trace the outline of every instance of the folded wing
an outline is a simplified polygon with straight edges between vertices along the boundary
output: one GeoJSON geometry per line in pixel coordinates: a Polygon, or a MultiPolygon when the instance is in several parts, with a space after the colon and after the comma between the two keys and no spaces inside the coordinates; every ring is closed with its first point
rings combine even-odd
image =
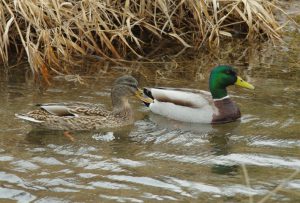
{"type": "Polygon", "coordinates": [[[154,102],[148,105],[152,112],[159,114],[168,118],[185,122],[204,123],[210,123],[212,119],[213,111],[213,107],[210,105],[212,101],[210,93],[205,91],[185,89],[176,89],[154,88],[145,88],[144,92],[148,96],[153,98],[154,102]]]}

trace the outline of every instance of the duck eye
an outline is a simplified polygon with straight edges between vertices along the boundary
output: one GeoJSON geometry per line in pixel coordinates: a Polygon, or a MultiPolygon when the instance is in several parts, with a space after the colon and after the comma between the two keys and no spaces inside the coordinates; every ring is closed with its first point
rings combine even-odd
{"type": "Polygon", "coordinates": [[[232,71],[228,70],[224,72],[227,74],[231,74],[231,72],[232,71]]]}

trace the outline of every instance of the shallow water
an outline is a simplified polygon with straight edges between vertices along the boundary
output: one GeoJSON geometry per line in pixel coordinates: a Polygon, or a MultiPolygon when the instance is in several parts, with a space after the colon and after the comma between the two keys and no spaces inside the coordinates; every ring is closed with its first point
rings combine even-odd
{"type": "MultiPolygon", "coordinates": [[[[136,101],[131,101],[136,111],[136,121],[134,125],[116,130],[93,132],[72,132],[76,142],[71,141],[60,132],[32,130],[30,126],[14,118],[14,113],[29,111],[37,103],[60,101],[85,101],[102,104],[106,107],[110,108],[109,93],[113,79],[122,73],[116,71],[100,76],[85,79],[86,85],[78,85],[60,78],[52,81],[53,85],[45,90],[40,90],[31,80],[27,80],[17,70],[12,74],[4,75],[1,82],[0,133],[0,197],[3,201],[14,200],[20,202],[94,202],[98,201],[117,202],[155,202],[160,200],[166,202],[184,201],[205,202],[242,202],[259,201],[278,185],[284,182],[281,190],[267,202],[300,202],[300,174],[286,181],[294,171],[300,169],[300,147],[299,132],[300,128],[299,75],[299,65],[292,67],[282,59],[283,57],[271,57],[273,62],[268,69],[260,65],[267,62],[257,58],[247,66],[238,66],[243,76],[257,87],[255,91],[246,90],[233,87],[229,88],[230,95],[240,105],[243,115],[241,121],[222,125],[200,125],[175,122],[150,113],[143,105],[136,101]],[[249,185],[245,179],[245,169],[249,178],[249,185]]],[[[205,89],[208,71],[202,71],[203,77],[200,81],[198,76],[185,75],[180,78],[175,74],[182,74],[180,69],[177,73],[150,80],[151,74],[147,75],[148,80],[147,85],[157,85],[205,89]]],[[[190,62],[189,71],[200,62],[196,60],[190,62]]]]}
{"type": "Polygon", "coordinates": [[[106,108],[110,108],[109,93],[114,78],[122,74],[122,69],[115,67],[109,72],[101,73],[93,77],[85,78],[85,86],[58,77],[52,81],[52,86],[43,90],[33,83],[31,79],[26,79],[22,71],[13,70],[7,74],[1,73],[0,140],[0,201],[35,202],[173,202],[258,202],[277,186],[283,184],[280,190],[266,202],[300,202],[300,173],[289,179],[294,172],[300,169],[300,96],[299,84],[300,64],[299,34],[292,32],[287,44],[276,48],[268,44],[256,46],[243,53],[232,42],[222,48],[233,53],[231,57],[223,57],[222,53],[218,53],[218,59],[211,57],[205,61],[201,59],[184,61],[175,65],[172,63],[139,65],[139,70],[142,76],[138,77],[142,85],[151,85],[207,89],[207,81],[208,69],[218,63],[232,64],[237,67],[242,76],[257,87],[254,91],[230,87],[229,92],[232,97],[240,106],[242,113],[241,121],[220,125],[202,125],[179,123],[150,113],[142,104],[133,100],[132,104],[135,109],[136,121],[133,126],[118,129],[95,132],[73,132],[74,143],[60,132],[32,130],[29,125],[16,119],[13,113],[30,111],[36,103],[71,101],[84,101],[103,104],[106,108]]]}

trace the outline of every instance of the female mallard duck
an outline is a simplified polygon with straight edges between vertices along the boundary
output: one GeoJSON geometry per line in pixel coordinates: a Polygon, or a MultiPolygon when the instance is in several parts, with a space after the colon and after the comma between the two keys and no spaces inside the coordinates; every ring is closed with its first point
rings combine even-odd
{"type": "Polygon", "coordinates": [[[214,68],[211,72],[209,82],[210,93],[202,90],[179,89],[153,88],[144,88],[144,93],[150,98],[154,99],[152,103],[147,104],[152,112],[178,121],[198,123],[225,123],[233,121],[241,117],[241,114],[239,108],[236,103],[231,100],[227,93],[226,87],[234,84],[240,86],[250,89],[254,89],[254,86],[246,82],[239,77],[233,68],[229,66],[222,65],[214,68]]]}
{"type": "Polygon", "coordinates": [[[131,76],[127,75],[119,78],[115,81],[111,91],[111,97],[113,109],[112,111],[105,110],[100,105],[85,103],[61,103],[41,104],[39,109],[23,114],[16,114],[16,117],[27,121],[39,128],[55,130],[95,130],[103,128],[112,128],[127,125],[133,123],[133,112],[128,101],[130,96],[135,96],[144,102],[153,102],[150,98],[143,97],[143,92],[137,87],[138,83],[136,79],[131,76]]]}

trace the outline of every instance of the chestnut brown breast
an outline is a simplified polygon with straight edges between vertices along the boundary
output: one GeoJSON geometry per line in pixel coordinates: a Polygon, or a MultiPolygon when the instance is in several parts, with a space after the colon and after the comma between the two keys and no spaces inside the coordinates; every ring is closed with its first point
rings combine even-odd
{"type": "Polygon", "coordinates": [[[218,114],[213,114],[212,124],[221,123],[225,123],[234,121],[242,116],[241,115],[239,108],[236,103],[231,100],[230,98],[226,98],[226,99],[214,101],[214,104],[215,106],[218,110],[218,114]]]}

